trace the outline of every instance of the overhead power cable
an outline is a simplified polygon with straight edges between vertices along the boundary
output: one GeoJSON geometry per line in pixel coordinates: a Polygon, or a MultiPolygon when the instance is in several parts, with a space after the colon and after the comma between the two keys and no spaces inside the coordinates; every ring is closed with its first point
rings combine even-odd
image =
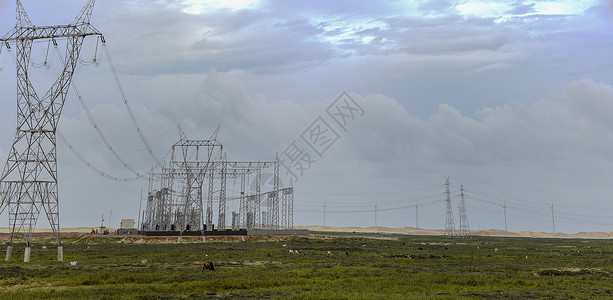
{"type": "Polygon", "coordinates": [[[107,148],[113,155],[122,165],[126,169],[138,177],[142,176],[136,170],[128,165],[126,161],[124,161],[112,147],[106,137],[101,131],[87,107],[82,98],[82,97],[77,88],[73,83],[72,87],[75,92],[77,96],[78,101],[81,106],[86,117],[98,134],[98,135],[107,147],[107,148]]]}
{"type": "Polygon", "coordinates": [[[102,46],[107,58],[109,66],[113,75],[116,84],[119,90],[125,106],[128,112],[132,122],[141,140],[145,146],[151,157],[153,158],[157,165],[161,165],[161,161],[159,159],[152,150],[152,148],[144,137],[140,127],[129,104],[126,96],[122,86],[119,80],[119,77],[116,70],[111,58],[110,54],[107,48],[105,43],[103,43],[102,46]]]}
{"type": "Polygon", "coordinates": [[[67,140],[61,132],[57,129],[57,135],[60,139],[79,160],[89,168],[98,174],[106,178],[114,181],[125,182],[134,181],[144,177],[146,175],[139,175],[135,177],[129,178],[121,178],[109,175],[102,171],[97,168],[87,161],[67,140]]]}
{"type": "MultiPolygon", "coordinates": [[[[120,44],[116,43],[118,51],[129,74],[137,90],[142,101],[149,112],[150,112],[151,116],[155,119],[159,126],[169,138],[175,138],[175,136],[171,135],[165,126],[159,120],[153,112],[147,101],[146,101],[139,86],[136,82],[135,78],[126,59],[122,48],[120,44]]],[[[114,23],[110,21],[104,2],[102,2],[102,12],[103,12],[110,30],[110,33],[113,37],[114,41],[120,40],[117,37],[113,24],[114,23]]]]}
{"type": "Polygon", "coordinates": [[[353,193],[331,193],[309,192],[298,192],[296,193],[305,194],[319,195],[328,196],[372,196],[387,195],[400,194],[416,192],[435,188],[439,188],[441,187],[440,183],[439,185],[435,185],[431,186],[417,188],[409,190],[391,192],[369,193],[363,193],[359,194],[353,193]]]}
{"type": "MultiPolygon", "coordinates": [[[[107,147],[107,148],[126,170],[137,176],[128,178],[121,178],[107,174],[96,167],[85,159],[68,141],[58,130],[58,135],[60,136],[60,140],[65,143],[74,155],[85,165],[96,173],[108,179],[121,182],[125,182],[137,180],[141,178],[144,178],[150,174],[153,170],[161,165],[160,161],[147,172],[142,174],[138,172],[133,168],[129,166],[125,160],[123,160],[110,144],[109,140],[104,134],[93,117],[74,81],[71,85],[77,97],[80,106],[81,106],[83,114],[95,130],[100,138],[107,147]]],[[[64,61],[60,53],[58,47],[55,47],[56,52],[60,60],[64,61]]],[[[75,103],[74,97],[70,97],[75,103]]],[[[169,155],[170,151],[165,156],[165,157],[169,155]]]]}
{"type": "MultiPolygon", "coordinates": [[[[5,56],[0,65],[0,72],[3,71],[6,66],[6,63],[8,58],[11,54],[11,49],[7,44],[7,50],[5,56]]],[[[2,50],[4,46],[4,44],[0,44],[0,60],[1,58],[2,50]]]]}
{"type": "MultiPolygon", "coordinates": [[[[61,140],[81,162],[93,171],[98,174],[106,178],[114,181],[123,182],[127,182],[134,181],[140,179],[145,178],[150,175],[157,166],[152,167],[148,172],[140,174],[134,177],[124,178],[113,176],[106,173],[97,168],[91,163],[87,160],[71,145],[63,134],[58,129],[57,134],[61,140]]],[[[171,151],[169,151],[164,157],[164,160],[169,154],[170,156],[171,151]]]]}
{"type": "MultiPolygon", "coordinates": [[[[410,205],[400,206],[396,207],[382,208],[373,209],[351,210],[326,210],[326,213],[364,213],[378,211],[389,211],[401,209],[413,208],[416,206],[412,204],[410,205]]],[[[418,204],[421,206],[425,206],[430,204],[434,204],[440,202],[439,200],[432,200],[434,201],[429,201],[418,204]]],[[[298,212],[319,213],[323,213],[323,209],[322,210],[318,210],[296,211],[298,212]]]]}
{"type": "MultiPolygon", "coordinates": [[[[124,161],[112,147],[106,137],[101,131],[95,120],[91,114],[83,99],[79,90],[74,82],[71,85],[71,86],[76,94],[79,103],[85,116],[97,133],[100,138],[107,147],[107,148],[113,155],[122,165],[125,168],[137,177],[117,181],[129,181],[144,177],[138,172],[133,168],[128,165],[126,161],[124,161]]],[[[70,150],[82,161],[85,159],[71,146],[69,146],[70,150]]],[[[96,172],[100,174],[100,171],[89,163],[85,161],[85,165],[89,167],[96,172]]],[[[64,60],[63,59],[57,47],[55,49],[60,60],[64,60]]],[[[70,145],[66,139],[62,134],[61,139],[67,144],[65,145],[70,145]]],[[[117,179],[117,177],[107,175],[108,176],[103,176],[113,180],[117,179]]],[[[70,98],[74,101],[74,98],[70,98]]]]}

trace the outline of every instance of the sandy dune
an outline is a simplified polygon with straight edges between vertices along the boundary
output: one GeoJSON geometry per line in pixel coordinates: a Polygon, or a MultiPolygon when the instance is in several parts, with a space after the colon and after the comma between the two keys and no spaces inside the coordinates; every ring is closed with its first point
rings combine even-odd
{"type": "MultiPolygon", "coordinates": [[[[510,232],[502,230],[492,229],[486,230],[477,230],[471,231],[471,235],[476,236],[520,237],[551,238],[571,238],[594,239],[613,239],[613,232],[581,232],[572,234],[562,233],[528,232],[510,232]]],[[[333,232],[379,233],[389,233],[413,235],[444,235],[444,230],[434,230],[420,229],[412,227],[400,227],[396,228],[380,227],[347,227],[315,226],[295,226],[296,229],[308,229],[312,231],[333,232]]],[[[79,227],[77,228],[62,228],[61,233],[91,233],[91,227],[79,227]]],[[[41,228],[37,228],[34,233],[50,233],[51,229],[41,228]]],[[[5,227],[0,227],[0,234],[4,234],[9,233],[9,229],[5,227]]],[[[111,232],[115,230],[111,228],[111,232]]]]}
{"type": "MultiPolygon", "coordinates": [[[[62,233],[90,233],[92,229],[92,227],[79,227],[77,228],[61,228],[60,231],[62,233]]],[[[36,233],[51,233],[52,231],[51,229],[47,228],[38,228],[34,229],[35,234],[36,233]]],[[[10,233],[9,228],[5,227],[0,227],[0,234],[5,233],[10,233]]],[[[116,229],[111,229],[109,230],[113,231],[116,229]]],[[[97,226],[95,229],[99,229],[97,226]]]]}
{"type": "MultiPolygon", "coordinates": [[[[511,237],[524,237],[547,238],[572,238],[595,239],[613,239],[613,232],[581,232],[572,234],[562,233],[528,232],[510,232],[502,230],[492,229],[486,230],[477,230],[471,231],[471,235],[476,236],[488,236],[511,237]]],[[[350,232],[373,233],[392,233],[414,235],[444,235],[444,230],[432,230],[420,229],[412,227],[386,228],[388,227],[365,227],[367,228],[357,227],[303,226],[296,226],[297,229],[308,229],[313,231],[336,232],[350,232]]]]}

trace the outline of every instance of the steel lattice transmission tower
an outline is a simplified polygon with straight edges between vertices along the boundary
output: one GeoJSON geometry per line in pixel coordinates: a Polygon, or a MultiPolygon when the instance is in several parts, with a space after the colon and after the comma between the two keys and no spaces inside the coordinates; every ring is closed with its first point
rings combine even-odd
{"type": "Polygon", "coordinates": [[[446,207],[446,214],[445,231],[444,235],[447,236],[455,236],[455,228],[452,209],[450,194],[450,189],[449,176],[448,178],[447,176],[445,185],[446,187],[446,201],[445,199],[446,207]]]}
{"type": "Polygon", "coordinates": [[[13,248],[14,236],[20,232],[25,233],[27,243],[24,256],[24,262],[28,262],[30,256],[31,234],[36,224],[41,209],[45,212],[58,244],[58,260],[63,261],[63,254],[60,240],[56,143],[56,131],[60,116],[79,57],[81,47],[86,36],[94,35],[103,36],[100,32],[90,24],[90,20],[95,0],[89,0],[75,19],[69,25],[49,26],[35,26],[30,20],[20,1],[16,0],[16,26],[0,39],[9,49],[12,43],[16,49],[17,89],[17,130],[0,182],[0,213],[9,208],[10,243],[7,249],[6,260],[10,260],[13,248]],[[66,40],[66,50],[61,73],[57,79],[42,97],[35,90],[28,71],[33,43],[41,39],[52,40],[55,44],[59,40],[66,40]]]}
{"type": "Polygon", "coordinates": [[[459,212],[460,219],[459,222],[459,226],[460,226],[458,235],[461,237],[469,237],[470,233],[466,207],[465,197],[463,185],[461,185],[460,191],[461,203],[460,201],[459,212]]]}

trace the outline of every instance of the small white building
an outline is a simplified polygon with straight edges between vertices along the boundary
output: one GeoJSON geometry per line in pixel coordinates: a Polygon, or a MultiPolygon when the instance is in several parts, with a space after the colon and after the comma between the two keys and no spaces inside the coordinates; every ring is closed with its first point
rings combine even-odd
{"type": "Polygon", "coordinates": [[[133,219],[122,219],[120,224],[120,228],[123,229],[133,229],[135,225],[135,220],[133,219]]]}

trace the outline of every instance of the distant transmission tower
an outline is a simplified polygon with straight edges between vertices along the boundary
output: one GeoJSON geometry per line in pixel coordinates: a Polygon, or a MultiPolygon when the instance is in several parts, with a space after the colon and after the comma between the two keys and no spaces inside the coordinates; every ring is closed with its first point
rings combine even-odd
{"type": "Polygon", "coordinates": [[[553,201],[552,199],[552,204],[550,208],[551,208],[552,222],[552,228],[554,234],[556,232],[555,223],[554,210],[553,201]]]}
{"type": "Polygon", "coordinates": [[[0,40],[9,48],[12,43],[16,49],[17,89],[17,129],[13,144],[0,180],[0,214],[7,206],[9,210],[10,241],[5,260],[9,261],[12,253],[14,236],[20,232],[25,234],[27,243],[24,255],[24,262],[29,262],[31,247],[31,235],[37,221],[41,209],[45,212],[58,244],[58,261],[63,261],[63,252],[60,240],[56,143],[56,131],[62,110],[79,57],[80,51],[85,37],[92,35],[103,35],[89,23],[94,5],[94,0],[89,0],[75,19],[69,25],[49,26],[34,26],[22,5],[20,0],[16,0],[16,26],[0,40]],[[29,70],[33,42],[42,39],[51,41],[56,45],[58,40],[66,39],[66,51],[61,73],[46,93],[41,96],[36,91],[31,80],[29,70]]]}
{"type": "Polygon", "coordinates": [[[450,194],[450,189],[449,176],[448,178],[447,176],[445,185],[446,187],[446,193],[445,191],[446,197],[446,216],[445,231],[444,235],[447,236],[455,236],[455,228],[453,216],[452,209],[450,194]]]}
{"type": "Polygon", "coordinates": [[[505,200],[503,207],[504,217],[505,227],[505,231],[508,231],[507,216],[507,209],[506,202],[505,200]]]}
{"type": "Polygon", "coordinates": [[[377,203],[375,203],[374,208],[374,215],[375,227],[377,227],[377,203]]]}
{"type": "Polygon", "coordinates": [[[466,209],[465,196],[464,192],[463,185],[461,185],[460,191],[461,203],[460,201],[459,211],[460,221],[459,219],[460,224],[459,235],[461,237],[469,237],[470,235],[468,220],[466,209]]]}
{"type": "Polygon", "coordinates": [[[419,208],[419,200],[418,198],[415,206],[415,213],[416,219],[415,217],[416,223],[416,228],[419,229],[419,223],[418,219],[419,213],[418,206],[419,208]]]}
{"type": "Polygon", "coordinates": [[[326,202],[324,199],[323,210],[323,222],[325,228],[326,225],[326,202]]]}

